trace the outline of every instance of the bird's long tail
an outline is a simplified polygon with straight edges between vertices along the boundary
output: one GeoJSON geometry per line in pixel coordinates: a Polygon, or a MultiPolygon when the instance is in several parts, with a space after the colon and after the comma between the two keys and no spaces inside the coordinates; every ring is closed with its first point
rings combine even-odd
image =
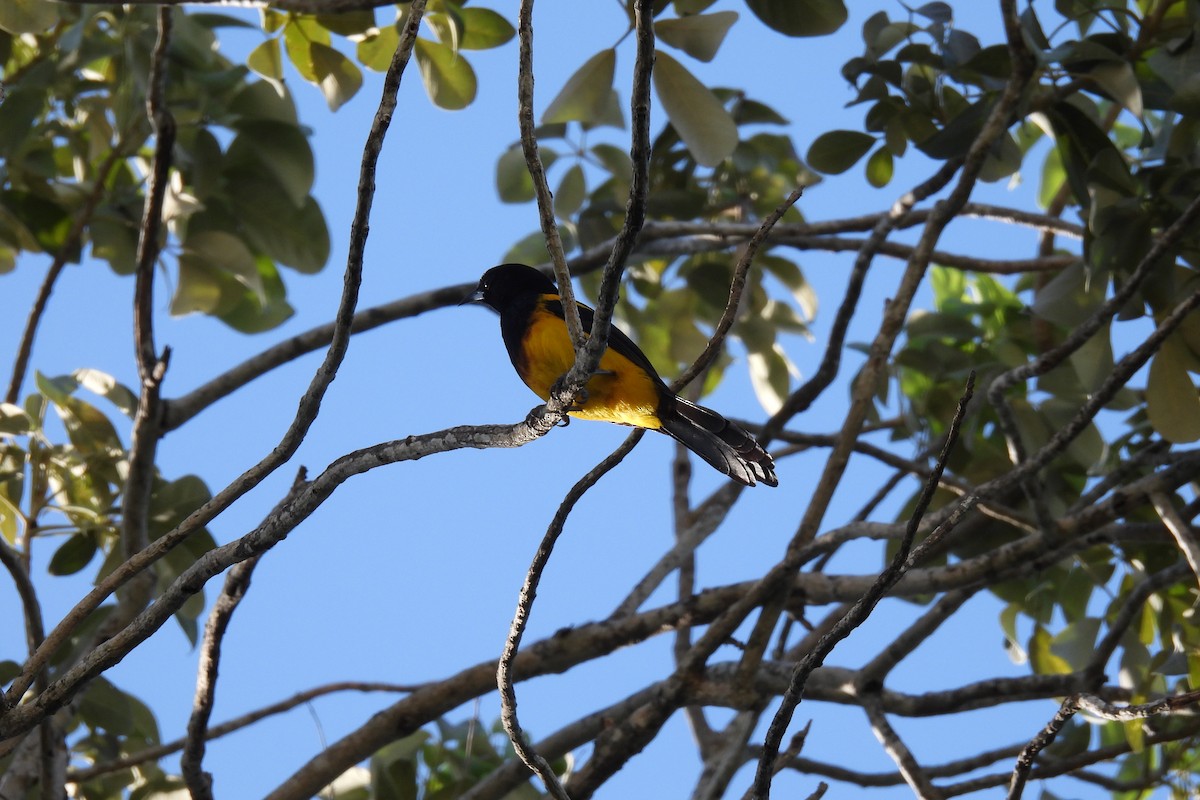
{"type": "Polygon", "coordinates": [[[722,473],[747,486],[753,486],[759,481],[773,487],[778,485],[773,459],[746,430],[711,410],[680,398],[676,398],[675,414],[663,420],[661,429],[722,473]]]}

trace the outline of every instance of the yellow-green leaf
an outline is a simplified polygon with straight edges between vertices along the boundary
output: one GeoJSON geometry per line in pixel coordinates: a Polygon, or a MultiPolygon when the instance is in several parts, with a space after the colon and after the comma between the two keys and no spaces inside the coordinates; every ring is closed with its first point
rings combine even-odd
{"type": "Polygon", "coordinates": [[[14,35],[29,33],[38,33],[51,27],[59,18],[57,4],[46,0],[5,0],[0,6],[0,29],[14,35]]]}
{"type": "Polygon", "coordinates": [[[368,68],[380,72],[387,72],[399,43],[399,32],[395,26],[386,26],[373,35],[369,36],[358,43],[356,54],[359,61],[368,68]]]}
{"type": "Polygon", "coordinates": [[[250,69],[261,76],[270,80],[280,80],[283,76],[282,57],[278,38],[268,38],[259,45],[248,55],[246,63],[250,69]]]}
{"type": "Polygon", "coordinates": [[[615,50],[610,48],[602,51],[593,56],[572,75],[564,86],[547,107],[542,117],[543,123],[556,123],[572,121],[589,122],[603,117],[612,87],[616,55],[615,50]]]}
{"type": "Polygon", "coordinates": [[[1185,355],[1178,350],[1182,346],[1175,338],[1167,338],[1153,358],[1150,368],[1146,391],[1148,417],[1153,427],[1167,440],[1174,443],[1188,443],[1200,439],[1200,396],[1186,368],[1185,355]]]}
{"type": "Polygon", "coordinates": [[[716,96],[675,59],[660,51],[657,55],[652,80],[660,101],[668,117],[697,162],[705,166],[714,167],[732,154],[738,143],[738,132],[735,122],[716,96]]]}
{"type": "Polygon", "coordinates": [[[706,62],[713,59],[730,28],[739,17],[735,11],[721,11],[710,14],[700,14],[660,20],[655,22],[654,26],[656,34],[662,41],[671,46],[682,50],[697,59],[706,62]]]}
{"type": "Polygon", "coordinates": [[[475,99],[477,84],[475,73],[467,61],[445,44],[418,37],[414,50],[427,94],[435,105],[450,110],[461,110],[475,99]]]}
{"type": "Polygon", "coordinates": [[[331,47],[313,42],[311,49],[313,67],[320,88],[331,111],[336,111],[356,94],[362,84],[362,75],[358,67],[339,51],[331,47]]]}
{"type": "Polygon", "coordinates": [[[469,50],[482,50],[498,47],[510,41],[515,35],[515,29],[501,14],[486,8],[466,7],[460,9],[459,13],[462,20],[464,29],[460,47],[469,50]]]}
{"type": "Polygon", "coordinates": [[[880,188],[885,186],[890,182],[893,175],[893,155],[887,147],[880,147],[868,159],[865,170],[868,181],[873,187],[880,188]]]}

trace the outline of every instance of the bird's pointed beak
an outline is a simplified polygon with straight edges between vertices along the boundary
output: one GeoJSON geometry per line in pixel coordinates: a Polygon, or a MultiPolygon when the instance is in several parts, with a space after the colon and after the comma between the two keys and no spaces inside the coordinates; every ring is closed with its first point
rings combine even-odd
{"type": "Polygon", "coordinates": [[[484,293],[482,288],[477,286],[473,291],[468,294],[459,302],[458,306],[475,303],[481,303],[484,299],[484,293]]]}

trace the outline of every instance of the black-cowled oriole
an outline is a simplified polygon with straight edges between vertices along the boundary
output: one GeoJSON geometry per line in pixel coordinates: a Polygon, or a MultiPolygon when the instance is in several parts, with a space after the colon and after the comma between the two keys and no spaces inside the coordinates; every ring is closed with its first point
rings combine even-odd
{"type": "MultiPolygon", "coordinates": [[[[760,481],[772,487],[778,484],[772,458],[746,430],[711,410],[674,395],[636,344],[614,325],[597,371],[585,386],[586,396],[569,415],[576,418],[602,421],[660,431],[672,437],[724,474],[750,487],[760,481]]],[[[575,356],[564,318],[563,305],[554,282],[534,268],[520,264],[504,264],[486,271],[475,290],[461,302],[482,303],[500,314],[502,338],[518,375],[541,398],[547,401],[554,383],[572,367],[575,356]]],[[[594,311],[578,303],[582,326],[587,333],[591,330],[594,311]]]]}

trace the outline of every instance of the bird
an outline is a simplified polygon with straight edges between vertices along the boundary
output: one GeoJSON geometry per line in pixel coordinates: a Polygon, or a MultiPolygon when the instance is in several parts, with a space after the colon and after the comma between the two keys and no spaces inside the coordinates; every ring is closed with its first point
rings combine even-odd
{"type": "MultiPolygon", "coordinates": [[[[779,485],[773,460],[750,433],[716,412],[676,395],[660,377],[645,354],[624,332],[614,325],[610,327],[608,347],[584,388],[586,393],[568,413],[573,418],[601,421],[659,431],[673,438],[723,474],[744,485],[753,486],[760,482],[773,487],[779,485]]],[[[573,366],[575,355],[565,321],[562,301],[555,283],[542,272],[524,264],[506,263],[488,269],[460,304],[481,304],[499,313],[502,338],[515,370],[526,385],[543,400],[548,400],[555,383],[573,366]]],[[[590,336],[595,310],[577,302],[582,328],[590,336]]]]}

